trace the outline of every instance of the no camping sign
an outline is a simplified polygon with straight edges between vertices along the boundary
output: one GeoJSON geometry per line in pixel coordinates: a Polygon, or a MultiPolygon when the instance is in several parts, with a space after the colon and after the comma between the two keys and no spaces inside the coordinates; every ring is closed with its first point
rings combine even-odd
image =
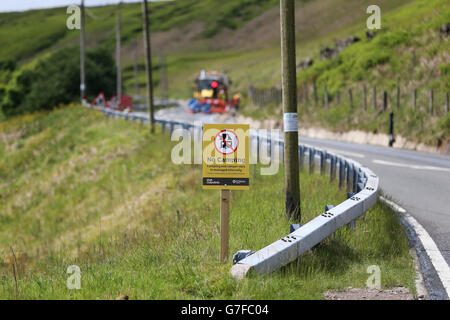
{"type": "Polygon", "coordinates": [[[203,129],[203,153],[202,155],[203,189],[229,189],[242,190],[249,189],[249,125],[241,124],[204,124],[203,129]]]}
{"type": "Polygon", "coordinates": [[[248,124],[204,124],[203,129],[203,148],[202,157],[203,189],[221,189],[220,194],[220,262],[226,262],[229,256],[229,224],[230,214],[229,210],[230,204],[230,190],[244,190],[249,189],[249,134],[250,129],[248,124]]]}

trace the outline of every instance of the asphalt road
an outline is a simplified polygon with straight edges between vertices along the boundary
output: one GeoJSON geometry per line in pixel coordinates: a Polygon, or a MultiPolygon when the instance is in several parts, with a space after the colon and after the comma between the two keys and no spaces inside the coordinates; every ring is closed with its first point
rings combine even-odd
{"type": "Polygon", "coordinates": [[[433,239],[449,265],[450,263],[450,157],[446,156],[429,154],[406,150],[336,141],[300,137],[300,142],[323,148],[341,155],[351,158],[368,167],[380,177],[380,185],[384,193],[405,209],[424,227],[433,239]]]}
{"type": "MultiPolygon", "coordinates": [[[[311,145],[352,159],[368,167],[379,176],[383,193],[405,209],[424,227],[434,241],[449,266],[450,264],[450,156],[438,155],[400,149],[321,139],[310,138],[301,136],[299,139],[300,143],[311,145]]],[[[156,118],[194,122],[199,121],[206,123],[215,123],[218,119],[216,115],[192,114],[186,113],[186,106],[160,110],[155,114],[156,118]]],[[[437,287],[437,278],[428,281],[437,287]]],[[[233,117],[226,121],[233,122],[233,117]]],[[[436,277],[435,273],[429,277],[436,277]]]]}

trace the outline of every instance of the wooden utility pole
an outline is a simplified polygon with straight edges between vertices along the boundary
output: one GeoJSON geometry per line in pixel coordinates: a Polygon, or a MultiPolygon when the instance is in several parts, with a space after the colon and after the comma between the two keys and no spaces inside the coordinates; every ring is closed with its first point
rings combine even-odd
{"type": "MultiPolygon", "coordinates": [[[[120,19],[120,12],[117,13],[116,30],[116,60],[117,72],[116,95],[118,105],[120,102],[120,98],[122,94],[122,86],[121,65],[121,37],[120,30],[121,32],[120,19]]],[[[120,4],[119,2],[118,9],[120,8],[120,4]]]]}
{"type": "Polygon", "coordinates": [[[143,23],[144,41],[146,68],[147,91],[148,99],[149,118],[150,124],[150,132],[153,133],[155,132],[154,123],[153,97],[152,69],[151,54],[150,34],[148,16],[148,11],[147,0],[143,0],[142,5],[143,23]]]}
{"type": "Polygon", "coordinates": [[[296,59],[295,36],[295,0],[280,0],[280,16],[281,38],[282,74],[282,93],[283,97],[282,102],[283,106],[284,132],[284,153],[285,175],[286,207],[286,214],[289,219],[301,221],[300,194],[298,156],[298,127],[296,77],[296,59]]]}
{"type": "Polygon", "coordinates": [[[138,72],[138,39],[135,40],[134,57],[134,77],[135,95],[135,99],[138,99],[139,97],[139,91],[138,72]]]}
{"type": "Polygon", "coordinates": [[[160,97],[164,104],[166,102],[168,98],[168,84],[167,69],[167,65],[166,58],[163,52],[159,52],[159,67],[160,93],[160,97]]]}
{"type": "Polygon", "coordinates": [[[85,71],[85,13],[84,0],[82,0],[81,3],[81,23],[80,44],[80,91],[81,99],[82,103],[86,101],[86,92],[85,71]]]}

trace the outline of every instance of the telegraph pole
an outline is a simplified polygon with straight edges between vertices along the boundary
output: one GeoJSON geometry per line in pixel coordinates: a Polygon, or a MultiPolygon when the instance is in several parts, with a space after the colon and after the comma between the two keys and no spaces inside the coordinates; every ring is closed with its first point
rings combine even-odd
{"type": "Polygon", "coordinates": [[[135,40],[134,57],[134,75],[135,95],[135,99],[138,99],[139,95],[139,91],[138,72],[138,39],[135,40]]]}
{"type": "Polygon", "coordinates": [[[151,51],[150,38],[150,34],[148,16],[148,11],[147,0],[143,0],[142,4],[143,22],[144,38],[144,42],[146,62],[146,70],[148,102],[149,113],[150,125],[150,132],[154,133],[155,129],[154,128],[154,123],[153,100],[153,91],[152,74],[151,51]]]}
{"type": "Polygon", "coordinates": [[[284,127],[284,149],[285,179],[286,201],[286,214],[289,219],[299,221],[301,220],[299,173],[298,148],[298,126],[297,103],[296,76],[295,22],[295,7],[294,0],[280,0],[280,16],[281,38],[282,74],[283,117],[284,127]]]}
{"type": "Polygon", "coordinates": [[[161,94],[160,94],[163,105],[167,101],[168,97],[168,90],[167,71],[167,67],[166,58],[164,54],[165,53],[159,52],[159,63],[160,69],[159,67],[160,81],[160,86],[161,94]]]}
{"type": "Polygon", "coordinates": [[[85,15],[84,0],[81,0],[81,24],[80,45],[80,89],[81,101],[83,104],[86,100],[86,94],[85,73],[85,15]]]}
{"type": "MultiPolygon", "coordinates": [[[[116,29],[116,54],[117,76],[117,84],[116,95],[118,106],[120,103],[120,98],[122,94],[122,89],[121,62],[121,38],[120,31],[121,33],[120,18],[120,10],[117,14],[116,29]]],[[[119,2],[118,8],[120,8],[120,4],[119,2]]]]}

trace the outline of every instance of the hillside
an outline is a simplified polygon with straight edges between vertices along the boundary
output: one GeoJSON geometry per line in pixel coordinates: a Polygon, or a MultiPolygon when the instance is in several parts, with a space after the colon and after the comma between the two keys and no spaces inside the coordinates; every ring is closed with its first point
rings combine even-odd
{"type": "MultiPolygon", "coordinates": [[[[414,294],[414,266],[405,235],[394,213],[386,206],[378,203],[367,212],[364,219],[358,219],[356,230],[341,228],[334,238],[324,241],[297,261],[267,276],[255,276],[238,283],[229,274],[230,263],[219,263],[219,192],[214,190],[202,190],[200,167],[174,164],[170,161],[171,148],[177,143],[158,130],[154,135],[149,135],[147,126],[118,119],[108,119],[102,114],[76,105],[55,110],[16,117],[0,124],[0,272],[2,276],[0,299],[112,299],[125,295],[133,299],[322,299],[326,290],[366,286],[367,267],[375,264],[381,268],[382,287],[405,286],[414,294]],[[67,267],[76,264],[82,269],[81,290],[66,289],[67,267]]],[[[290,228],[284,211],[283,174],[281,169],[278,174],[270,176],[253,175],[250,191],[232,191],[230,219],[230,254],[242,249],[257,250],[286,234],[290,228]]],[[[346,194],[326,176],[302,172],[300,176],[302,195],[302,222],[306,222],[321,213],[325,203],[340,203],[346,194]]]]}
{"type": "MultiPolygon", "coordinates": [[[[298,68],[299,102],[303,85],[307,85],[311,96],[313,80],[316,84],[319,104],[300,104],[302,126],[320,126],[336,131],[356,129],[377,133],[387,133],[388,112],[381,113],[383,91],[388,91],[390,109],[395,103],[396,85],[400,86],[401,110],[396,113],[396,132],[407,139],[440,147],[445,152],[449,145],[450,119],[445,113],[445,97],[450,85],[448,66],[450,62],[448,38],[442,38],[439,33],[440,25],[450,21],[450,5],[446,0],[389,0],[375,1],[382,8],[382,28],[373,40],[366,39],[366,7],[374,1],[346,0],[297,0],[296,15],[297,63],[308,57],[314,59],[314,65],[306,70],[298,68]],[[361,113],[348,106],[347,90],[352,88],[355,107],[361,108],[363,84],[368,87],[367,99],[371,102],[372,87],[377,86],[377,110],[370,108],[361,113]],[[329,60],[320,58],[321,49],[334,46],[336,41],[345,39],[355,35],[362,40],[343,50],[337,58],[329,60]],[[430,88],[434,90],[435,115],[430,117],[427,112],[430,88]],[[323,108],[324,84],[327,85],[331,110],[323,108]],[[418,90],[416,111],[411,108],[414,89],[418,90]]],[[[261,108],[251,105],[247,92],[249,85],[259,88],[280,87],[279,11],[278,0],[230,0],[225,2],[212,0],[194,1],[189,0],[161,3],[152,3],[150,15],[156,96],[160,95],[158,64],[161,52],[167,57],[170,97],[187,98],[191,97],[194,77],[202,68],[228,71],[233,81],[233,90],[242,93],[244,106],[241,113],[260,117],[279,117],[280,107],[261,108]]],[[[16,67],[5,67],[0,73],[0,95],[13,86],[22,69],[32,67],[36,61],[65,46],[78,45],[79,32],[67,30],[65,26],[65,8],[46,10],[37,10],[21,13],[0,13],[0,60],[16,62],[16,67]]],[[[140,4],[123,4],[120,9],[122,17],[122,61],[125,92],[135,94],[133,72],[134,54],[137,45],[140,94],[144,93],[145,85],[140,4]]],[[[115,6],[88,8],[86,22],[88,48],[104,46],[113,54],[115,42],[115,6]]]]}
{"type": "MultiPolygon", "coordinates": [[[[152,45],[155,62],[159,52],[165,52],[169,60],[169,74],[174,80],[171,93],[187,94],[188,80],[192,78],[201,66],[215,69],[226,68],[236,79],[238,88],[244,88],[254,81],[258,83],[279,82],[278,73],[274,67],[278,66],[279,46],[279,0],[231,0],[226,2],[211,0],[193,1],[182,1],[150,3],[150,18],[152,34],[152,45]],[[253,76],[245,80],[241,78],[243,73],[251,75],[252,71],[264,64],[270,68],[266,75],[257,79],[253,76]]],[[[68,45],[79,45],[79,31],[67,30],[65,22],[67,16],[65,12],[66,8],[58,8],[17,13],[0,13],[0,56],[2,61],[11,60],[21,65],[28,63],[48,53],[68,45]]],[[[299,59],[317,46],[342,33],[351,26],[365,21],[365,9],[370,2],[354,0],[347,1],[335,0],[316,1],[312,0],[298,0],[297,5],[297,37],[299,49],[299,59]]],[[[115,42],[115,15],[118,6],[91,7],[86,10],[87,47],[106,45],[113,55],[115,42]]],[[[143,68],[141,9],[140,3],[121,5],[122,33],[124,68],[129,70],[134,56],[135,39],[138,41],[138,54],[143,68]]],[[[388,11],[412,0],[401,0],[389,1],[378,1],[388,11]]]]}

